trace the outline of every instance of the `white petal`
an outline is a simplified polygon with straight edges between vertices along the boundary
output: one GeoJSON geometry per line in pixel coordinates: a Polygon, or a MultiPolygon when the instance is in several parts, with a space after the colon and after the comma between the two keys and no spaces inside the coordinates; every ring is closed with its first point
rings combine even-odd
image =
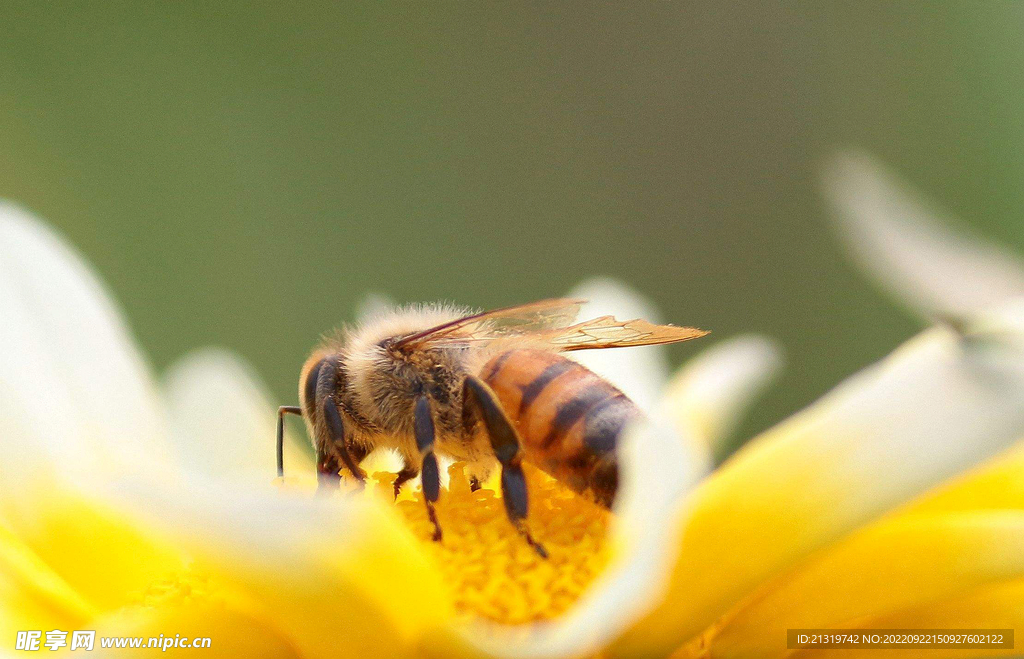
{"type": "Polygon", "coordinates": [[[706,444],[713,455],[721,455],[724,443],[749,405],[777,372],[781,363],[780,351],[775,343],[764,337],[752,335],[738,337],[713,345],[685,364],[672,379],[667,387],[662,403],[663,413],[680,427],[686,427],[690,434],[706,444]]]}
{"type": "Polygon", "coordinates": [[[398,305],[390,296],[380,293],[371,292],[365,295],[356,306],[355,318],[357,323],[365,323],[391,311],[398,305]]]}
{"type": "MultiPolygon", "coordinates": [[[[577,351],[569,355],[595,372],[613,383],[644,410],[650,412],[655,408],[668,377],[669,370],[664,346],[646,346],[638,348],[577,351]]],[[[567,297],[586,299],[590,301],[581,309],[580,318],[590,318],[606,315],[613,315],[620,319],[641,318],[655,323],[660,322],[660,314],[652,302],[636,291],[617,281],[610,279],[592,279],[584,282],[570,292],[567,297]]]]}
{"type": "Polygon", "coordinates": [[[67,471],[91,472],[121,468],[142,468],[163,461],[166,451],[162,413],[151,377],[108,293],[83,260],[53,232],[23,210],[9,204],[0,204],[0,307],[4,316],[0,326],[0,442],[4,442],[5,474],[40,468],[45,460],[67,471]]]}
{"type": "MultiPolygon", "coordinates": [[[[170,368],[165,378],[165,390],[174,447],[179,461],[189,473],[220,477],[238,476],[268,482],[276,473],[276,455],[275,444],[278,406],[274,404],[254,371],[235,353],[222,349],[209,348],[189,353],[170,368]]],[[[286,426],[285,470],[309,471],[313,466],[308,450],[304,450],[294,430],[286,426]]]]}
{"type": "Polygon", "coordinates": [[[848,153],[837,158],[828,172],[827,191],[837,209],[843,231],[860,262],[878,281],[898,295],[902,301],[929,319],[937,315],[959,317],[1024,293],[1024,261],[1012,253],[961,228],[956,229],[928,204],[872,159],[864,154],[848,153]]]}

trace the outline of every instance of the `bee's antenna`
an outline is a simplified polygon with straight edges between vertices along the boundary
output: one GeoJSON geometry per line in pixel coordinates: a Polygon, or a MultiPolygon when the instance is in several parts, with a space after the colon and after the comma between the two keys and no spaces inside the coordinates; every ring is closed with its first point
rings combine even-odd
{"type": "Polygon", "coordinates": [[[301,407],[293,406],[280,406],[278,412],[277,435],[276,453],[277,461],[277,474],[279,478],[284,476],[283,465],[283,446],[284,414],[292,414],[301,416],[302,412],[301,407]]]}

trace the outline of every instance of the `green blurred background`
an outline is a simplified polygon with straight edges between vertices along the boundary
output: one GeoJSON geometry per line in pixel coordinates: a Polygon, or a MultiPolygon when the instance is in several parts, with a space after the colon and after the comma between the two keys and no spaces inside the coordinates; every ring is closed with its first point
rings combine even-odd
{"type": "MultiPolygon", "coordinates": [[[[234,348],[253,363],[283,403],[293,403],[298,368],[319,334],[352,317],[354,305],[371,290],[405,301],[448,299],[476,306],[496,306],[561,294],[586,276],[613,275],[642,290],[663,308],[666,320],[712,328],[718,338],[759,331],[779,339],[787,351],[787,371],[740,434],[749,434],[812,400],[851,371],[878,358],[916,330],[916,322],[854,271],[833,235],[817,183],[821,164],[836,148],[853,144],[872,151],[955,213],[996,239],[1024,249],[1022,95],[1024,3],[400,3],[238,3],[3,3],[0,19],[0,195],[23,203],[61,228],[109,281],[153,363],[160,369],[193,347],[214,344],[234,348]]],[[[673,347],[676,362],[696,352],[693,344],[673,347]]]]}

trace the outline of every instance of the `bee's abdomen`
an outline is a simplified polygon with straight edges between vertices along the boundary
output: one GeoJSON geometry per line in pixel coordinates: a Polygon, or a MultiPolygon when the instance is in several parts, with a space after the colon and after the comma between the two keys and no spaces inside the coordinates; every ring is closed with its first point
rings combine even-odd
{"type": "Polygon", "coordinates": [[[552,352],[522,349],[509,351],[495,356],[481,369],[481,376],[496,393],[503,407],[520,432],[527,459],[578,491],[590,489],[601,503],[610,504],[618,484],[614,452],[623,427],[640,413],[635,405],[613,385],[580,364],[552,352]]]}

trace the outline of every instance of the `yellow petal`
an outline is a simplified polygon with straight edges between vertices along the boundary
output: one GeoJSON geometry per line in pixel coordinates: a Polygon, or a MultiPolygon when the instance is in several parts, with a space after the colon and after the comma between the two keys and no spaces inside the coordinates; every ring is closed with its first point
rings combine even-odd
{"type": "MultiPolygon", "coordinates": [[[[90,629],[97,631],[97,636],[143,638],[142,644],[148,644],[153,638],[162,656],[193,656],[197,653],[213,658],[298,659],[302,656],[291,640],[273,622],[271,616],[263,612],[256,612],[249,603],[234,597],[216,601],[195,601],[192,597],[173,603],[124,609],[94,622],[90,629]],[[188,644],[204,638],[209,640],[209,646],[201,648],[181,647],[183,638],[188,644]]],[[[157,652],[157,649],[102,649],[102,656],[124,657],[138,656],[143,652],[157,652]]],[[[98,639],[94,651],[100,651],[98,639]]]]}
{"type": "MultiPolygon", "coordinates": [[[[710,642],[713,657],[743,657],[758,654],[784,654],[786,643],[786,629],[876,627],[859,622],[866,618],[880,618],[936,601],[946,601],[989,584],[1024,578],[1024,511],[983,511],[966,513],[927,515],[904,515],[868,528],[826,551],[792,573],[783,575],[760,589],[715,626],[721,628],[710,642]]],[[[978,626],[989,628],[999,627],[995,618],[978,626]]],[[[927,628],[917,623],[910,628],[927,628]]]]}
{"type": "Polygon", "coordinates": [[[427,629],[447,623],[453,615],[451,599],[437,571],[391,507],[363,498],[314,498],[272,491],[193,484],[189,494],[156,488],[131,488],[131,500],[147,521],[190,549],[197,570],[224,581],[273,614],[275,623],[307,657],[370,656],[403,656],[412,653],[417,640],[427,629]]]}
{"type": "Polygon", "coordinates": [[[76,628],[94,616],[95,609],[5,526],[0,525],[0,638],[14,638],[17,631],[33,629],[76,628]]]}
{"type": "Polygon", "coordinates": [[[1015,446],[1000,456],[929,494],[911,506],[909,511],[919,513],[981,509],[1013,508],[1024,509],[1024,442],[1018,442],[1015,446]]]}
{"type": "MultiPolygon", "coordinates": [[[[79,610],[87,604],[93,611],[121,607],[155,580],[181,569],[183,558],[179,551],[148,533],[96,494],[74,490],[63,484],[48,483],[23,493],[32,503],[31,515],[25,515],[21,506],[12,514],[7,514],[8,532],[43,566],[67,587],[67,595],[79,603],[79,610]]],[[[4,516],[5,502],[0,502],[0,516],[4,516]]]]}
{"type": "MultiPolygon", "coordinates": [[[[1024,352],[1011,341],[980,345],[967,344],[950,330],[935,328],[907,344],[888,359],[852,378],[823,400],[745,447],[698,488],[692,499],[692,513],[676,540],[675,568],[660,604],[614,646],[617,653],[663,653],[699,633],[762,583],[797,564],[808,555],[938,483],[998,452],[1024,433],[1024,352]]],[[[1015,307],[999,317],[1006,334],[1016,338],[1024,333],[1015,307]]]]}

